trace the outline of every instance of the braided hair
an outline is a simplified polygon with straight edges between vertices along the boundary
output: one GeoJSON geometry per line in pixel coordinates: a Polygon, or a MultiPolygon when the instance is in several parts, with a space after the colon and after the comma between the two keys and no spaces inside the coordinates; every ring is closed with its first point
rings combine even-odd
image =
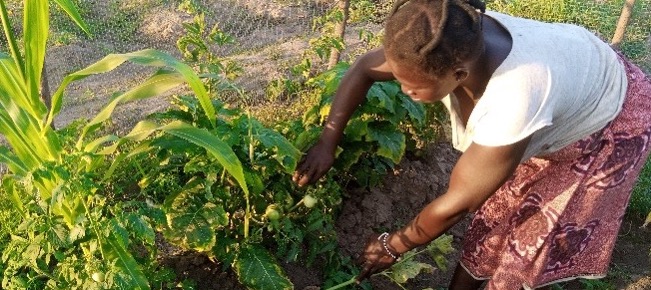
{"type": "Polygon", "coordinates": [[[437,76],[466,60],[481,53],[483,49],[483,39],[481,35],[481,17],[477,10],[485,13],[485,4],[480,0],[397,0],[387,21],[385,28],[384,46],[386,55],[394,60],[409,66],[414,66],[431,75],[437,76]]]}

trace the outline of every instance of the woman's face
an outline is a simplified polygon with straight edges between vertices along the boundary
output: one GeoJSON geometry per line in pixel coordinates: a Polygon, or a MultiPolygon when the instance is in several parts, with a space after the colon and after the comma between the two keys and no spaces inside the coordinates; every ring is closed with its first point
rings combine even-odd
{"type": "Polygon", "coordinates": [[[388,57],[386,57],[387,62],[390,67],[395,78],[400,82],[402,91],[409,96],[415,101],[425,103],[433,103],[439,101],[452,92],[460,83],[452,70],[450,70],[442,75],[437,77],[428,75],[416,68],[406,66],[392,60],[388,57]]]}

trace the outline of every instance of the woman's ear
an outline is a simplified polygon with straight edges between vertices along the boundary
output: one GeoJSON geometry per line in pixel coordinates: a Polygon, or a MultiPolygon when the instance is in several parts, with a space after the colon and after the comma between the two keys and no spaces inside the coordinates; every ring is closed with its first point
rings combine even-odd
{"type": "Polygon", "coordinates": [[[456,70],[455,69],[454,77],[455,75],[455,79],[459,82],[462,82],[468,77],[469,73],[465,68],[460,68],[456,70]]]}

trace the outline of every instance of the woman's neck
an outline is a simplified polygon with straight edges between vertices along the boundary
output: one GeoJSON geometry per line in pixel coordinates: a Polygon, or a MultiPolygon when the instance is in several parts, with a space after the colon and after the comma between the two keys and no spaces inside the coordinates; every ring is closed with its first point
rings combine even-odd
{"type": "Polygon", "coordinates": [[[473,63],[468,77],[454,92],[459,97],[460,101],[471,101],[475,103],[480,99],[484,92],[489,81],[496,70],[507,57],[512,47],[512,39],[509,32],[499,23],[491,17],[482,13],[483,21],[483,30],[484,48],[481,54],[473,63]],[[462,100],[464,97],[470,99],[466,100],[462,100]]]}

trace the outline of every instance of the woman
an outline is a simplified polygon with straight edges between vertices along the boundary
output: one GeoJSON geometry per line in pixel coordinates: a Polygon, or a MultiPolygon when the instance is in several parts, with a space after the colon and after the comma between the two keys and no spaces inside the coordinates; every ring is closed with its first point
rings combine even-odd
{"type": "Polygon", "coordinates": [[[454,147],[464,152],[452,171],[448,191],[431,202],[406,226],[392,233],[384,233],[369,242],[362,256],[363,266],[359,281],[392,265],[401,254],[435,239],[468,213],[475,212],[475,216],[466,234],[461,257],[449,289],[477,289],[488,279],[487,289],[527,289],[547,287],[556,282],[581,277],[596,278],[605,276],[619,227],[634,184],[648,155],[651,130],[651,83],[640,70],[589,31],[574,25],[545,23],[485,11],[485,5],[478,0],[398,0],[387,21],[383,46],[360,57],[342,79],[320,139],[307,153],[297,169],[293,179],[301,186],[315,182],[333,165],[335,151],[347,122],[357,106],[363,101],[370,86],[377,81],[398,80],[404,93],[416,101],[427,103],[444,101],[451,113],[454,147]]]}

